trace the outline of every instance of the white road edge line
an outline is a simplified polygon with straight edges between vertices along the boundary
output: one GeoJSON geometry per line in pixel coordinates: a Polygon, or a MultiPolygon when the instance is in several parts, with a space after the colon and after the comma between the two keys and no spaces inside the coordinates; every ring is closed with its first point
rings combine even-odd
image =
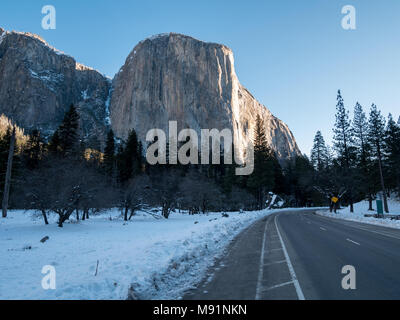
{"type": "Polygon", "coordinates": [[[262,287],[263,274],[264,262],[265,246],[266,240],[267,228],[269,220],[269,218],[267,218],[265,225],[263,237],[262,247],[261,250],[260,261],[258,277],[257,283],[255,300],[259,300],[261,299],[262,287]]]}
{"type": "Polygon", "coordinates": [[[293,281],[289,281],[289,282],[282,283],[277,285],[275,285],[266,289],[265,290],[265,291],[269,291],[274,289],[277,288],[292,284],[293,284],[293,281]]]}
{"type": "Polygon", "coordinates": [[[360,243],[354,241],[350,239],[345,239],[348,241],[360,246],[360,243]]]}
{"type": "Polygon", "coordinates": [[[305,298],[300,285],[298,281],[292,264],[285,245],[279,230],[277,223],[277,214],[274,219],[275,224],[278,235],[280,239],[283,250],[285,257],[292,279],[294,285],[296,290],[297,295],[299,300],[305,300],[305,298]]]}

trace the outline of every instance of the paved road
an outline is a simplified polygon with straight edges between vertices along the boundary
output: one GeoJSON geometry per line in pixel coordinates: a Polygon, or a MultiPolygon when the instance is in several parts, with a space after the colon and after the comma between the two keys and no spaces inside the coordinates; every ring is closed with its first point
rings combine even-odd
{"type": "Polygon", "coordinates": [[[255,223],[239,235],[232,243],[227,254],[210,270],[207,276],[197,289],[188,292],[183,298],[190,300],[225,299],[229,300],[322,299],[400,299],[400,230],[324,217],[317,215],[311,210],[289,211],[271,215],[255,223]],[[341,272],[344,265],[353,265],[356,271],[356,290],[344,290],[341,284],[344,276],[341,272]]]}

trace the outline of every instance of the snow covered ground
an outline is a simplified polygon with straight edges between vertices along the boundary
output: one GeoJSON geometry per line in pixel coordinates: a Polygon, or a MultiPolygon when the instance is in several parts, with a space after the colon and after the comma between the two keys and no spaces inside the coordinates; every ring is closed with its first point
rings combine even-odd
{"type": "Polygon", "coordinates": [[[231,240],[241,231],[255,221],[278,210],[266,210],[258,212],[229,213],[229,217],[222,217],[221,213],[212,213],[204,215],[171,214],[170,219],[157,219],[145,213],[140,213],[127,223],[122,220],[118,210],[112,210],[84,221],[69,221],[62,229],[57,227],[53,215],[50,225],[45,226],[40,216],[33,212],[11,211],[8,218],[0,220],[0,299],[126,299],[131,283],[138,298],[145,299],[179,299],[185,290],[199,282],[207,270],[224,251],[231,240]],[[44,265],[54,266],[56,271],[56,290],[43,290],[41,283],[44,276],[41,272],[44,265]],[[46,236],[50,239],[44,243],[39,241],[46,236]],[[95,277],[97,262],[98,260],[98,271],[95,277]]]}
{"type": "MultiPolygon", "coordinates": [[[[373,208],[375,211],[368,211],[369,206],[367,201],[363,201],[358,203],[354,204],[354,213],[351,213],[349,207],[347,207],[337,211],[337,214],[328,212],[330,210],[321,210],[316,213],[334,218],[349,220],[366,223],[384,226],[395,228],[400,228],[400,220],[382,219],[375,218],[371,217],[364,217],[365,214],[376,214],[376,202],[373,202],[373,208]]],[[[388,203],[390,215],[400,215],[400,200],[394,199],[388,199],[388,203]]]]}

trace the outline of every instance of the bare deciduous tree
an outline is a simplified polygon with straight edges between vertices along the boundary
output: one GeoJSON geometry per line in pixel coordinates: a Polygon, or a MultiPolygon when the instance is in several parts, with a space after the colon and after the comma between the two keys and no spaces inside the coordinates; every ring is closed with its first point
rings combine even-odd
{"type": "Polygon", "coordinates": [[[151,205],[158,207],[162,209],[162,216],[168,220],[170,214],[176,207],[177,203],[177,199],[179,196],[179,172],[175,172],[172,168],[171,170],[152,176],[151,193],[149,199],[151,205]]]}
{"type": "Polygon", "coordinates": [[[120,192],[120,197],[119,206],[124,216],[125,221],[131,220],[137,211],[141,209],[146,205],[150,198],[150,194],[151,190],[150,185],[150,178],[146,175],[142,174],[131,179],[128,183],[120,192]]]}
{"type": "Polygon", "coordinates": [[[190,214],[194,214],[200,212],[205,213],[213,209],[218,209],[223,204],[222,196],[221,192],[217,186],[202,175],[196,172],[192,171],[187,174],[183,179],[180,185],[180,188],[182,196],[182,202],[183,206],[187,208],[190,214]]]}
{"type": "Polygon", "coordinates": [[[38,210],[42,213],[45,223],[48,224],[47,217],[48,212],[55,212],[58,216],[58,224],[60,228],[69,219],[73,212],[77,212],[79,220],[79,211],[83,212],[82,216],[83,220],[88,218],[90,209],[94,209],[98,210],[105,207],[111,203],[113,194],[112,188],[105,185],[100,174],[91,166],[77,160],[66,159],[62,159],[55,157],[49,157],[41,163],[40,167],[32,171],[28,170],[24,174],[24,178],[20,183],[19,190],[21,197],[25,197],[24,208],[33,208],[38,210]]]}

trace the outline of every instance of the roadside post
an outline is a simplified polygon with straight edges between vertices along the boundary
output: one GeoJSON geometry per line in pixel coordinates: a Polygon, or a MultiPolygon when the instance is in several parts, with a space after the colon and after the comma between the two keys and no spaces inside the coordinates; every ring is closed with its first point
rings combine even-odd
{"type": "Polygon", "coordinates": [[[378,197],[376,201],[377,209],[377,213],[379,218],[383,218],[383,207],[382,194],[380,193],[379,192],[378,197]]]}

